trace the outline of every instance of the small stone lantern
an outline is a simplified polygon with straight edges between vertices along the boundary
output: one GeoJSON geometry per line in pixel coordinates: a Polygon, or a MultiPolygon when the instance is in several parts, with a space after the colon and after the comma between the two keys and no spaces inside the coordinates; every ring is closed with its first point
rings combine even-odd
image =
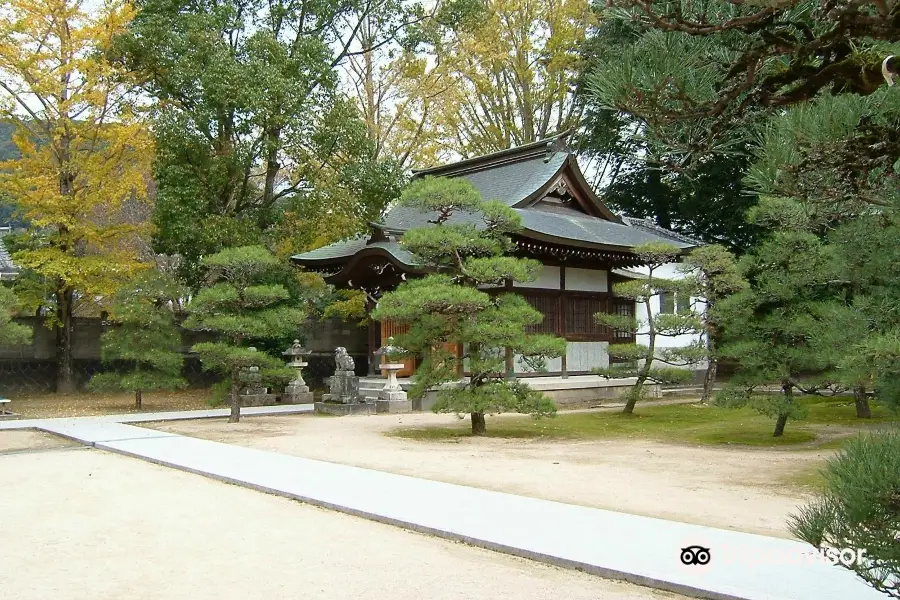
{"type": "Polygon", "coordinates": [[[379,412],[409,412],[411,408],[406,392],[402,390],[397,379],[397,373],[405,367],[405,363],[399,362],[399,358],[407,354],[406,350],[394,345],[394,337],[389,337],[386,345],[375,351],[373,355],[384,357],[385,362],[381,363],[380,368],[386,376],[388,380],[379,394],[379,398],[376,404],[379,412]]]}
{"type": "Polygon", "coordinates": [[[296,369],[296,377],[286,386],[284,395],[282,397],[282,403],[292,404],[313,403],[313,395],[310,391],[302,376],[302,369],[308,365],[305,358],[311,354],[310,350],[306,349],[300,344],[299,340],[294,340],[292,346],[283,352],[283,356],[288,357],[289,361],[286,366],[296,369]]]}

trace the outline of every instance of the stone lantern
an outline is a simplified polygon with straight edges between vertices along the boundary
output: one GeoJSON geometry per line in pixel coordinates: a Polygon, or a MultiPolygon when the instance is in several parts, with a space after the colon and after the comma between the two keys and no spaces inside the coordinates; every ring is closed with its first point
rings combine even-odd
{"type": "Polygon", "coordinates": [[[300,344],[299,340],[294,340],[293,345],[282,354],[289,359],[287,366],[296,369],[296,376],[285,388],[285,392],[282,397],[282,403],[289,404],[306,404],[313,403],[313,394],[309,389],[302,376],[302,369],[308,365],[305,359],[311,354],[310,350],[306,349],[300,344]]]}
{"type": "MultiPolygon", "coordinates": [[[[261,406],[272,405],[276,403],[276,395],[268,393],[267,389],[261,385],[262,381],[262,375],[258,366],[251,366],[241,369],[240,376],[243,389],[241,395],[242,406],[261,406]]],[[[252,352],[256,352],[256,348],[250,347],[246,349],[252,352]]]]}
{"type": "Polygon", "coordinates": [[[380,368],[387,377],[387,381],[376,402],[376,412],[411,412],[411,403],[408,399],[407,394],[400,386],[397,377],[397,373],[404,368],[406,364],[399,362],[399,358],[407,354],[406,350],[394,345],[394,337],[389,337],[385,346],[378,349],[373,354],[384,358],[380,368]]]}

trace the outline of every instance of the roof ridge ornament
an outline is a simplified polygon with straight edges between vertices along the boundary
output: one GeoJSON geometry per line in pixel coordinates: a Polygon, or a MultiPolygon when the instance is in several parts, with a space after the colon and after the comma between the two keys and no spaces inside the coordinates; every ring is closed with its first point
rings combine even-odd
{"type": "Polygon", "coordinates": [[[563,152],[567,154],[572,153],[572,148],[568,143],[568,139],[573,130],[569,129],[558,133],[548,139],[547,144],[547,154],[544,159],[545,163],[549,162],[556,152],[563,152]]]}

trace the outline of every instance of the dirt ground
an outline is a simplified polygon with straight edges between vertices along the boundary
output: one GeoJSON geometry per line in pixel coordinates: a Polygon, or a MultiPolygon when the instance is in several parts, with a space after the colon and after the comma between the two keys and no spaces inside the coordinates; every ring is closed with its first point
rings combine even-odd
{"type": "Polygon", "coordinates": [[[48,450],[71,447],[74,448],[81,447],[77,443],[57,436],[37,431],[25,430],[5,430],[0,432],[0,455],[15,452],[48,450]]]}
{"type": "Polygon", "coordinates": [[[310,600],[459,600],[477,598],[520,600],[566,599],[571,600],[675,600],[678,596],[544,565],[325,510],[121,456],[87,449],[75,451],[49,451],[0,455],[0,540],[4,540],[2,555],[2,597],[17,600],[121,600],[266,600],[289,597],[310,600]]]}
{"type": "Polygon", "coordinates": [[[153,412],[208,409],[207,401],[210,395],[209,390],[200,389],[171,392],[148,392],[143,395],[142,411],[137,411],[134,406],[134,395],[129,393],[81,393],[69,395],[48,394],[11,396],[11,402],[8,408],[23,418],[48,418],[89,416],[111,414],[124,414],[140,412],[153,412]]]}
{"type": "Polygon", "coordinates": [[[787,479],[820,463],[829,452],[697,447],[628,440],[594,441],[543,441],[466,438],[455,442],[428,442],[405,440],[383,435],[396,427],[451,423],[455,416],[420,413],[413,414],[334,418],[310,416],[255,417],[230,425],[220,419],[173,422],[152,426],[162,430],[271,451],[564,502],[774,536],[789,537],[784,520],[805,498],[802,490],[784,484],[787,479]]]}

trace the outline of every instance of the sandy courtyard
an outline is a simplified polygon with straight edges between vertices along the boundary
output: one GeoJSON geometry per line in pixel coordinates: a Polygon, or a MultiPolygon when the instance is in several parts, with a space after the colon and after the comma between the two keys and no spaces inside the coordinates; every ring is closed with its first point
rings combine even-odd
{"type": "Polygon", "coordinates": [[[52,450],[44,448],[35,452],[0,453],[0,539],[2,543],[1,598],[20,600],[272,600],[291,597],[309,600],[433,600],[483,598],[519,600],[630,600],[677,599],[682,597],[545,565],[414,533],[128,458],[89,449],[52,450]]]}
{"type": "Polygon", "coordinates": [[[199,420],[152,425],[162,430],[288,454],[571,503],[767,535],[789,537],[785,527],[786,516],[805,500],[802,492],[784,484],[786,478],[821,461],[828,452],[735,448],[692,447],[622,439],[586,442],[488,439],[465,439],[455,442],[420,442],[388,437],[383,433],[399,426],[418,426],[456,421],[454,415],[418,414],[336,418],[293,416],[243,418],[239,424],[228,425],[224,420],[199,420]]]}

